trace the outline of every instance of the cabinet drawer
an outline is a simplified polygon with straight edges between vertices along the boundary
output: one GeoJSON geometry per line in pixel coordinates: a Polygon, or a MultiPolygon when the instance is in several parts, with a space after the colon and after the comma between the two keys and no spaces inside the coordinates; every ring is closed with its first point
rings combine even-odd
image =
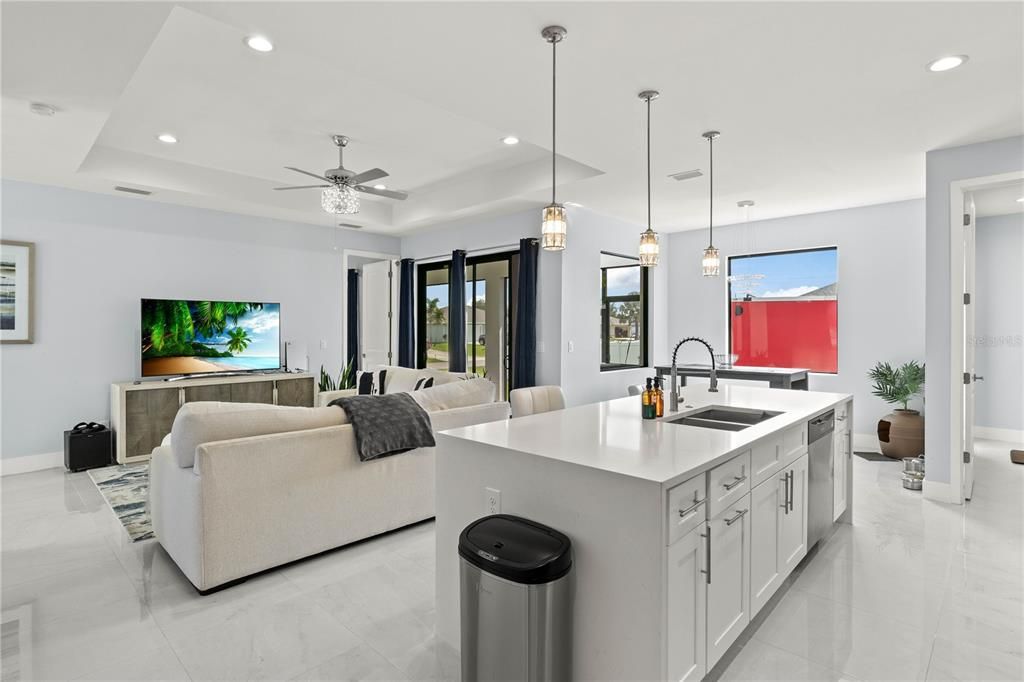
{"type": "Polygon", "coordinates": [[[751,456],[752,486],[756,486],[769,478],[784,467],[782,437],[775,435],[763,440],[752,447],[751,456]]]}
{"type": "Polygon", "coordinates": [[[749,492],[750,488],[751,452],[748,450],[725,463],[711,470],[708,475],[708,517],[713,518],[749,492]]]}
{"type": "Polygon", "coordinates": [[[702,474],[674,487],[668,491],[667,520],[667,544],[671,545],[703,522],[706,517],[705,503],[706,491],[706,475],[702,474]]]}
{"type": "Polygon", "coordinates": [[[793,462],[802,455],[807,453],[807,425],[802,423],[791,427],[783,431],[781,447],[783,464],[787,465],[793,462]]]}

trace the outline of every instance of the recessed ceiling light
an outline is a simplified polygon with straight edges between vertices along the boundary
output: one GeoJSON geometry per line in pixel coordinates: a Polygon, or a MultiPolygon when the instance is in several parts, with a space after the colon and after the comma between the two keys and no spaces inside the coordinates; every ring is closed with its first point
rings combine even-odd
{"type": "Polygon", "coordinates": [[[941,72],[950,70],[956,68],[968,60],[968,55],[952,55],[939,58],[929,63],[927,68],[933,72],[941,72]]]}
{"type": "Polygon", "coordinates": [[[377,184],[373,186],[374,189],[379,190],[384,190],[387,188],[386,185],[382,184],[377,184]]]}
{"type": "Polygon", "coordinates": [[[264,36],[260,35],[253,35],[246,37],[245,44],[251,49],[255,51],[264,53],[272,51],[274,47],[270,40],[264,36]]]}
{"type": "Polygon", "coordinates": [[[507,145],[515,145],[519,143],[519,138],[515,136],[510,136],[503,137],[502,142],[507,145]]]}
{"type": "Polygon", "coordinates": [[[1024,203],[1024,197],[1022,197],[1015,200],[1019,203],[1024,203]]]}
{"type": "Polygon", "coordinates": [[[157,139],[161,142],[167,144],[175,144],[179,141],[175,136],[169,133],[162,133],[157,136],[157,139]]]}
{"type": "Polygon", "coordinates": [[[53,106],[45,103],[37,102],[32,102],[30,105],[30,111],[37,115],[48,117],[52,117],[56,112],[56,108],[53,106]]]}

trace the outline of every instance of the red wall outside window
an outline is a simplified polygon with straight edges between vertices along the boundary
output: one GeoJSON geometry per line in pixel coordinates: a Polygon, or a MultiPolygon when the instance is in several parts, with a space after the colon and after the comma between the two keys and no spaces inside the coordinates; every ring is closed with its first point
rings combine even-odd
{"type": "Polygon", "coordinates": [[[731,300],[731,352],[739,356],[735,364],[749,366],[805,368],[817,372],[837,373],[837,301],[834,297],[823,299],[795,299],[731,300]]]}

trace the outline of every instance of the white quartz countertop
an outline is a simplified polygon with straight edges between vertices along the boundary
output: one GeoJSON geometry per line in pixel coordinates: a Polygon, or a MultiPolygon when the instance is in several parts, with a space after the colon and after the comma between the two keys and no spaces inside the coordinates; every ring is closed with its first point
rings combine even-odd
{"type": "Polygon", "coordinates": [[[621,475],[649,480],[669,487],[711,468],[749,447],[759,440],[797,423],[801,423],[850,399],[851,395],[843,394],[729,385],[720,385],[718,393],[710,393],[705,386],[683,387],[678,413],[669,413],[666,399],[666,419],[712,405],[779,411],[783,414],[736,432],[669,423],[663,420],[642,420],[640,397],[628,397],[518,418],[443,431],[441,436],[463,439],[621,475]]]}

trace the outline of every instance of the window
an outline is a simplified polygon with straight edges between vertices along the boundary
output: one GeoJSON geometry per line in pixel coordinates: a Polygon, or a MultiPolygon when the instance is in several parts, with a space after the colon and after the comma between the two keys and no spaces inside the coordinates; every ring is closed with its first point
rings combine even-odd
{"type": "Polygon", "coordinates": [[[609,253],[601,253],[601,371],[635,367],[645,367],[647,363],[647,286],[648,274],[645,268],[640,267],[638,259],[609,253]]]}
{"type": "Polygon", "coordinates": [[[737,256],[728,258],[729,316],[730,347],[737,366],[794,367],[824,373],[836,373],[838,369],[837,286],[837,248],[817,249],[737,256]]]}

